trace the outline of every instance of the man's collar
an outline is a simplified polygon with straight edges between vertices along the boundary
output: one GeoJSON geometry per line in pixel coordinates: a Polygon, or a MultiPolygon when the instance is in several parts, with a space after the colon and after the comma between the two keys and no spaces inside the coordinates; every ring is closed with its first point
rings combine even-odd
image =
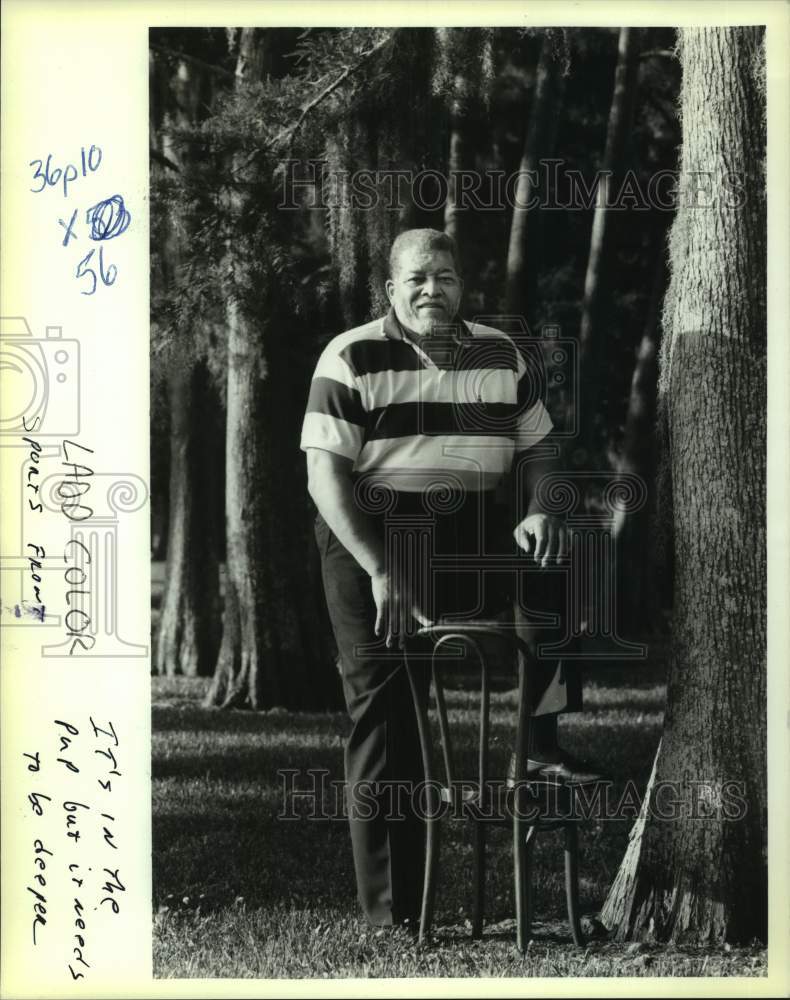
{"type": "MultiPolygon", "coordinates": [[[[386,339],[401,340],[408,339],[395,313],[394,307],[392,305],[382,321],[382,334],[386,339]]],[[[440,339],[456,336],[461,340],[472,336],[471,329],[459,316],[454,322],[440,328],[440,339]]]]}

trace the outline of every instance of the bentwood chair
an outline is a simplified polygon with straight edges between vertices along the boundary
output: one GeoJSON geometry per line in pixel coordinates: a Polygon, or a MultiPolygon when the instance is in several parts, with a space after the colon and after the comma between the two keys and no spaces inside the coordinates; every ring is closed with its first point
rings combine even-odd
{"type": "Polygon", "coordinates": [[[424,883],[418,940],[423,941],[431,927],[440,856],[441,823],[450,806],[474,823],[474,897],[472,937],[481,938],[484,919],[486,828],[493,820],[512,824],[515,900],[518,950],[525,951],[531,936],[532,910],[532,876],[535,836],[540,830],[563,829],[564,835],[566,905],[573,939],[578,946],[584,943],[579,916],[578,891],[578,821],[569,807],[570,789],[524,779],[529,746],[531,653],[513,630],[498,622],[481,621],[432,625],[415,634],[424,649],[426,640],[433,644],[429,661],[438,718],[445,782],[436,779],[433,764],[433,744],[428,713],[429,689],[416,683],[416,671],[425,667],[426,656],[419,663],[412,640],[405,642],[404,659],[415,706],[427,794],[424,883]],[[457,780],[442,672],[463,661],[471,653],[480,667],[480,705],[476,783],[457,780]],[[515,742],[515,773],[510,781],[492,781],[489,771],[489,754],[491,668],[482,646],[493,644],[519,664],[517,720],[515,742]],[[502,816],[501,803],[492,801],[492,789],[505,789],[504,801],[508,815],[502,816]],[[546,793],[553,797],[552,807],[546,808],[546,793]]]}

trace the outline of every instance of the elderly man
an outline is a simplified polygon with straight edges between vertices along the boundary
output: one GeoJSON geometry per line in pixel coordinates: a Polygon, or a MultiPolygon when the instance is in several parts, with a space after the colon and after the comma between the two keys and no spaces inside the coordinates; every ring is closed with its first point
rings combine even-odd
{"type": "MultiPolygon", "coordinates": [[[[392,307],[385,317],[335,337],[322,352],[313,379],[300,443],[307,455],[309,491],[319,510],[316,526],[327,603],[337,644],[345,697],[353,727],[344,752],[351,833],[359,900],[371,924],[386,925],[412,920],[418,914],[422,872],[423,829],[412,799],[392,793],[419,783],[423,777],[412,702],[399,645],[421,625],[455,615],[496,618],[514,596],[519,634],[534,647],[537,630],[529,625],[525,608],[558,611],[560,574],[546,571],[565,553],[565,526],[539,508],[534,486],[553,464],[546,459],[523,461],[524,453],[546,438],[553,426],[539,395],[539,381],[509,336],[488,327],[469,327],[457,316],[463,290],[455,243],[439,230],[417,229],[404,232],[393,243],[386,291],[392,307]],[[526,602],[505,573],[473,572],[453,569],[452,558],[510,553],[514,541],[533,558],[526,602]],[[496,491],[515,466],[525,478],[528,505],[509,525],[496,491]]],[[[549,781],[582,782],[596,778],[556,745],[557,712],[581,708],[579,680],[557,660],[539,664],[527,774],[549,781]]]]}

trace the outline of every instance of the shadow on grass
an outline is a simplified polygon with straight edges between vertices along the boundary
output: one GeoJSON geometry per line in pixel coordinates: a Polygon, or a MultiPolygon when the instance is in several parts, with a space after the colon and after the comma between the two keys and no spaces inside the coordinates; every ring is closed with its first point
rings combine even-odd
{"type": "MultiPolygon", "coordinates": [[[[228,783],[253,781],[268,789],[280,787],[278,773],[281,769],[294,769],[303,774],[312,769],[327,769],[332,776],[343,779],[343,749],[330,753],[324,750],[318,754],[311,748],[288,748],[287,755],[282,748],[238,747],[233,749],[232,759],[227,753],[205,751],[201,749],[193,753],[170,753],[165,756],[155,755],[152,764],[152,776],[154,780],[167,778],[184,779],[207,779],[228,783]]],[[[201,814],[205,803],[200,803],[201,814]]]]}
{"type": "Polygon", "coordinates": [[[241,896],[249,907],[269,905],[276,901],[304,904],[328,904],[345,899],[352,905],[354,892],[353,869],[346,824],[344,820],[311,822],[304,819],[287,822],[278,819],[271,803],[256,802],[254,796],[232,805],[224,801],[220,808],[202,815],[200,825],[185,823],[182,815],[160,815],[155,825],[153,838],[155,905],[188,899],[194,907],[200,900],[203,912],[231,903],[241,896]]]}
{"type": "Polygon", "coordinates": [[[256,712],[240,710],[222,710],[191,704],[180,708],[155,703],[152,708],[152,728],[154,733],[172,730],[191,730],[197,732],[252,733],[268,734],[280,732],[296,733],[303,732],[314,732],[318,729],[334,728],[339,732],[345,732],[348,727],[345,716],[340,713],[290,713],[284,710],[256,712]]]}
{"type": "MultiPolygon", "coordinates": [[[[356,919],[355,883],[349,836],[342,803],[343,744],[350,725],[344,713],[226,712],[200,706],[206,681],[168,679],[155,685],[156,699],[152,710],[153,746],[153,879],[155,908],[206,914],[242,905],[265,913],[277,904],[296,911],[308,907],[322,907],[344,919],[356,919]],[[286,820],[283,769],[297,770],[296,786],[309,784],[308,769],[327,770],[323,809],[336,819],[309,819],[310,801],[300,801],[296,819],[286,820]]],[[[596,668],[587,691],[588,712],[566,716],[561,723],[561,742],[575,753],[599,764],[612,779],[612,793],[617,799],[630,779],[644,790],[660,733],[664,694],[662,668],[616,664],[596,668]]],[[[581,824],[580,882],[583,911],[599,907],[623,857],[632,818],[590,821],[581,824]]],[[[450,819],[443,824],[445,832],[437,900],[436,926],[463,925],[472,905],[472,824],[450,819]]],[[[536,840],[534,891],[536,918],[564,921],[563,845],[560,833],[541,833],[536,840]]],[[[513,918],[512,835],[507,828],[490,828],[487,841],[486,921],[492,923],[513,918]]],[[[455,732],[457,776],[475,776],[479,696],[469,689],[448,692],[450,719],[455,732]]],[[[514,739],[516,692],[511,689],[491,696],[491,775],[504,777],[514,739]]],[[[492,927],[486,936],[506,942],[512,934],[492,927]]],[[[568,941],[559,930],[557,941],[568,941]]]]}

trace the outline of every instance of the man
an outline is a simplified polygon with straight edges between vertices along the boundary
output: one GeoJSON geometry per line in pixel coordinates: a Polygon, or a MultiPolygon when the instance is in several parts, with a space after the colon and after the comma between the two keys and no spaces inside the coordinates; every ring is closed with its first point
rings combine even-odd
{"type": "MultiPolygon", "coordinates": [[[[470,570],[464,556],[507,554],[515,541],[542,569],[546,584],[563,580],[547,570],[561,561],[566,545],[564,524],[540,509],[534,486],[554,465],[549,459],[522,460],[552,430],[551,420],[539,396],[539,381],[510,338],[493,328],[465,325],[458,315],[463,288],[455,243],[439,230],[419,229],[403,232],[393,243],[386,291],[392,308],[385,317],[333,338],[320,357],[312,383],[300,444],[307,454],[309,491],[319,510],[316,526],[327,603],[337,643],[346,702],[353,725],[345,753],[351,835],[360,901],[370,923],[385,925],[413,919],[419,910],[422,875],[422,827],[408,798],[394,800],[392,790],[423,779],[413,707],[399,647],[406,635],[444,616],[495,618],[514,595],[519,632],[534,648],[536,629],[527,622],[523,608],[552,588],[542,585],[524,601],[505,574],[470,570]],[[529,503],[510,531],[496,493],[515,465],[524,479],[529,503]]],[[[556,745],[557,712],[580,708],[579,681],[557,661],[539,664],[527,776],[569,782],[594,779],[556,745]]]]}

